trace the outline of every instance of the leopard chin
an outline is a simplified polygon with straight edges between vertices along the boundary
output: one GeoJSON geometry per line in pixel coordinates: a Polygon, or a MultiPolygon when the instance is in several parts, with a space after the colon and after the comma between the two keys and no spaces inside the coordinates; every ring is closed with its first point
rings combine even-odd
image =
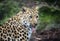
{"type": "Polygon", "coordinates": [[[30,26],[28,28],[28,36],[29,40],[30,40],[32,33],[36,33],[36,25],[34,26],[30,24],[30,26]]]}

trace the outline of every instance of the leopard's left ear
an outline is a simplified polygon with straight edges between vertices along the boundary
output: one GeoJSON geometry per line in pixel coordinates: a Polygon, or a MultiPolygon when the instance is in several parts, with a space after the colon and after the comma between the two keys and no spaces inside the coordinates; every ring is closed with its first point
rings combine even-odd
{"type": "Polygon", "coordinates": [[[22,10],[23,12],[27,12],[26,11],[23,7],[22,10]]]}
{"type": "Polygon", "coordinates": [[[29,8],[27,7],[22,7],[22,11],[25,12],[29,12],[29,8]]]}
{"type": "Polygon", "coordinates": [[[26,7],[22,7],[22,11],[25,12],[26,12],[26,7]]]}

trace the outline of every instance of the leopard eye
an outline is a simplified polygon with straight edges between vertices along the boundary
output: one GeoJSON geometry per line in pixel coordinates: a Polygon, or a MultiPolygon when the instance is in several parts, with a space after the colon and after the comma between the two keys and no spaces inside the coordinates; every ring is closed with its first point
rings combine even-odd
{"type": "Polygon", "coordinates": [[[38,18],[38,16],[35,17],[38,18]]]}
{"type": "Polygon", "coordinates": [[[32,18],[32,16],[29,17],[32,18]]]}

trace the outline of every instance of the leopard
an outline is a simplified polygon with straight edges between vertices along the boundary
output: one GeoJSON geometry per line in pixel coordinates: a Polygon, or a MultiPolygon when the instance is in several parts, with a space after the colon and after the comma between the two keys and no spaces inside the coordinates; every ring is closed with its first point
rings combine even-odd
{"type": "Polygon", "coordinates": [[[19,12],[15,15],[7,20],[4,24],[0,26],[0,41],[29,41],[29,40],[31,37],[32,33],[34,33],[34,32],[37,28],[39,16],[38,15],[38,6],[32,8],[26,7],[22,7],[21,11],[19,12]]]}

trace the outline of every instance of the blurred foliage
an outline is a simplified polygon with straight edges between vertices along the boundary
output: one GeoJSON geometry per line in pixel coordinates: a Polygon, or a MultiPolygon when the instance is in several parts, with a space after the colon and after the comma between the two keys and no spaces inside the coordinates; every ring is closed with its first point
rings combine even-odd
{"type": "Polygon", "coordinates": [[[38,11],[39,11],[38,15],[39,13],[39,23],[40,21],[38,29],[42,29],[41,30],[45,28],[48,24],[56,23],[60,23],[60,10],[54,8],[54,7],[49,7],[45,6],[41,7],[38,11]]]}
{"type": "Polygon", "coordinates": [[[7,19],[8,21],[8,18],[12,17],[14,15],[20,10],[19,4],[20,3],[13,0],[0,0],[0,25],[2,25],[7,19]]]}
{"type": "Polygon", "coordinates": [[[57,6],[60,7],[60,0],[34,0],[36,1],[40,2],[38,3],[44,2],[48,4],[49,5],[57,6]]]}
{"type": "Polygon", "coordinates": [[[38,28],[39,29],[41,30],[47,28],[45,27],[49,25],[56,24],[56,26],[59,22],[60,25],[60,18],[59,20],[60,16],[60,10],[58,10],[58,8],[60,9],[60,0],[36,0],[34,1],[38,1],[40,5],[41,2],[46,3],[49,5],[48,7],[46,6],[41,7],[38,11],[39,11],[39,19],[40,17],[39,22],[40,22],[38,28]],[[57,8],[55,8],[56,6],[57,8]],[[49,6],[50,6],[50,7],[49,8],[49,6]],[[52,6],[53,6],[53,7],[52,8],[52,6]]]}

